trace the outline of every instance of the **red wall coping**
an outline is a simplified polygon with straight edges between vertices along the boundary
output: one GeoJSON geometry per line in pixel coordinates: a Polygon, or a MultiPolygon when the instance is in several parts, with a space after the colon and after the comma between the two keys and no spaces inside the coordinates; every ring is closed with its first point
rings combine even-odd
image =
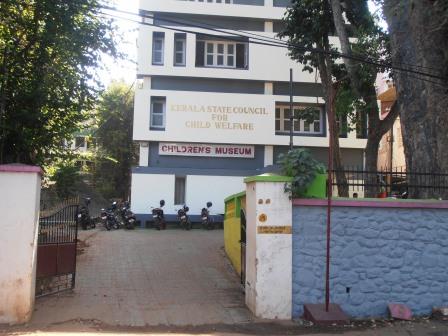
{"type": "Polygon", "coordinates": [[[27,165],[21,164],[3,164],[5,165],[0,165],[0,172],[24,173],[37,173],[41,175],[42,175],[42,170],[40,167],[36,166],[27,165]]]}
{"type": "MultiPolygon", "coordinates": [[[[448,201],[428,200],[405,200],[383,199],[332,199],[332,207],[359,207],[382,208],[408,208],[431,209],[448,209],[448,201]]],[[[293,199],[293,205],[300,206],[327,206],[328,202],[326,199],[293,199]]]]}

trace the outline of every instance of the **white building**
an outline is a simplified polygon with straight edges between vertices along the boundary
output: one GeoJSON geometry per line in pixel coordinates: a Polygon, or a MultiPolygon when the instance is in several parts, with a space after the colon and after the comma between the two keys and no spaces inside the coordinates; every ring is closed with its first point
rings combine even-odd
{"type": "MultiPolygon", "coordinates": [[[[287,4],[286,0],[140,0],[140,11],[146,24],[140,26],[138,45],[138,76],[141,82],[136,92],[134,123],[134,139],[140,143],[140,163],[132,172],[132,198],[133,210],[142,219],[149,218],[150,206],[157,206],[161,198],[166,201],[165,212],[171,214],[184,202],[190,207],[190,215],[198,215],[207,201],[212,201],[215,213],[224,213],[224,198],[244,189],[243,180],[245,176],[261,173],[264,168],[273,164],[280,153],[287,151],[289,142],[289,69],[294,68],[294,111],[309,105],[316,106],[321,111],[312,124],[302,120],[294,122],[294,145],[309,148],[318,160],[327,162],[328,132],[320,85],[315,73],[302,72],[302,66],[289,58],[285,48],[248,43],[248,38],[233,36],[234,30],[274,38],[281,28],[281,21],[287,4]],[[220,27],[221,32],[205,29],[203,25],[220,27]]],[[[362,166],[366,139],[358,139],[355,131],[340,139],[344,164],[362,166]]]]}

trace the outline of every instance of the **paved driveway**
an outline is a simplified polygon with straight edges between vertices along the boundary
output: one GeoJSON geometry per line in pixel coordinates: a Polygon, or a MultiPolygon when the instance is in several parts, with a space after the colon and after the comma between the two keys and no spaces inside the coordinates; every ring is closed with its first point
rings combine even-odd
{"type": "Polygon", "coordinates": [[[39,326],[79,319],[98,320],[110,325],[135,326],[173,325],[230,324],[251,320],[251,315],[244,305],[244,297],[240,288],[238,276],[232,270],[224,254],[223,245],[223,234],[222,230],[212,231],[193,230],[189,232],[177,230],[170,230],[159,232],[151,230],[119,231],[97,231],[80,232],[80,239],[88,245],[81,244],[81,253],[78,257],[76,287],[74,292],[38,299],[36,303],[36,310],[30,326],[39,326]]]}

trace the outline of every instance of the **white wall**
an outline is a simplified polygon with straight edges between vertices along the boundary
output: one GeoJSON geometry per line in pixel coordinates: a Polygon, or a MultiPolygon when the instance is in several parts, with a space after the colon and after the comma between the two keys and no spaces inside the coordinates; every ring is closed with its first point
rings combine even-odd
{"type": "MultiPolygon", "coordinates": [[[[201,211],[209,200],[214,204],[211,210],[211,214],[220,214],[224,213],[224,199],[233,194],[243,191],[245,188],[244,177],[224,176],[211,176],[189,175],[186,178],[186,204],[189,206],[191,215],[199,215],[201,211]]],[[[160,200],[164,199],[166,203],[164,209],[166,214],[175,214],[180,205],[174,204],[174,189],[175,175],[149,174],[132,174],[132,193],[131,197],[132,211],[141,214],[149,214],[151,210],[149,206],[158,206],[160,200]]]]}
{"type": "Polygon", "coordinates": [[[288,194],[284,192],[284,182],[266,182],[251,182],[247,184],[246,193],[247,238],[246,267],[246,303],[257,318],[278,319],[290,320],[292,313],[292,203],[288,194]],[[259,228],[269,228],[284,227],[290,229],[281,233],[260,233],[259,228]],[[260,220],[260,215],[266,215],[266,221],[260,220]]]}
{"type": "Polygon", "coordinates": [[[214,206],[210,209],[212,214],[224,214],[224,199],[233,194],[241,192],[245,190],[244,177],[236,176],[210,176],[188,175],[186,182],[186,203],[190,208],[190,214],[200,214],[201,209],[206,206],[207,201],[211,201],[214,206]]]}
{"type": "Polygon", "coordinates": [[[36,172],[6,172],[0,170],[0,212],[1,216],[0,253],[0,324],[17,324],[27,322],[31,317],[34,305],[38,223],[38,218],[40,198],[40,175],[36,172]]]}
{"type": "MultiPolygon", "coordinates": [[[[289,81],[289,69],[293,68],[294,81],[307,82],[314,83],[316,80],[315,73],[302,72],[303,66],[290,58],[287,54],[287,49],[263,45],[253,44],[249,44],[249,69],[245,70],[227,69],[200,67],[195,67],[195,47],[196,39],[194,34],[187,34],[187,53],[186,55],[187,67],[173,66],[174,35],[175,31],[157,27],[141,26],[139,34],[138,53],[138,73],[145,75],[176,76],[213,78],[226,78],[251,80],[280,81],[289,81]],[[165,32],[164,61],[164,66],[152,65],[152,31],[165,32]]],[[[209,33],[211,32],[195,28],[187,27],[186,29],[190,31],[209,33]]],[[[259,32],[258,34],[271,38],[275,37],[275,33],[259,32]]]]}
{"type": "MultiPolygon", "coordinates": [[[[165,175],[159,174],[155,175],[151,174],[132,174],[131,193],[131,205],[133,213],[142,214],[147,214],[151,213],[151,207],[158,207],[161,199],[165,200],[166,204],[164,209],[169,210],[173,208],[174,198],[174,191],[175,175],[165,175]]],[[[169,211],[165,212],[169,214],[169,211]]]]}
{"type": "Polygon", "coordinates": [[[262,6],[242,5],[234,5],[222,3],[214,3],[186,1],[170,0],[140,0],[140,4],[139,8],[149,11],[172,13],[172,12],[181,13],[212,15],[218,13],[222,16],[252,18],[281,19],[286,8],[262,6]]]}
{"type": "MultiPolygon", "coordinates": [[[[275,101],[287,101],[288,97],[268,95],[190,92],[184,91],[170,91],[142,89],[136,91],[134,117],[134,140],[145,141],[153,141],[215,143],[254,144],[273,145],[289,145],[289,136],[275,135],[275,101]],[[220,117],[222,113],[174,111],[177,105],[188,105],[200,107],[218,106],[231,107],[261,107],[265,109],[267,115],[239,114],[230,113],[226,115],[229,123],[249,123],[254,125],[253,130],[239,130],[217,129],[213,118],[220,117]],[[150,131],[149,127],[150,119],[150,96],[166,96],[166,124],[165,131],[150,131]],[[188,121],[210,122],[210,128],[191,128],[186,125],[188,121]]],[[[294,144],[298,146],[328,147],[328,137],[318,137],[294,136],[294,144]]],[[[340,148],[365,148],[366,140],[362,139],[356,139],[356,133],[350,133],[347,139],[340,139],[340,148]]],[[[294,101],[300,103],[311,103],[316,102],[316,98],[308,97],[295,97],[294,101]]]]}

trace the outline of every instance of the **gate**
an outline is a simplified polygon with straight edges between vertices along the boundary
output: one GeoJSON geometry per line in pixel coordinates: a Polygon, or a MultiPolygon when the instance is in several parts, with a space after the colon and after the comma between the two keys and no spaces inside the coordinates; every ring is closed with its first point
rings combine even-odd
{"type": "Polygon", "coordinates": [[[246,279],[246,221],[245,210],[241,209],[241,241],[240,239],[241,247],[241,273],[240,278],[243,289],[245,289],[246,279]]]}
{"type": "Polygon", "coordinates": [[[78,233],[77,216],[79,203],[79,199],[75,198],[64,202],[51,210],[45,211],[41,211],[39,222],[36,277],[36,297],[50,295],[75,288],[76,270],[77,238],[78,233]]]}

